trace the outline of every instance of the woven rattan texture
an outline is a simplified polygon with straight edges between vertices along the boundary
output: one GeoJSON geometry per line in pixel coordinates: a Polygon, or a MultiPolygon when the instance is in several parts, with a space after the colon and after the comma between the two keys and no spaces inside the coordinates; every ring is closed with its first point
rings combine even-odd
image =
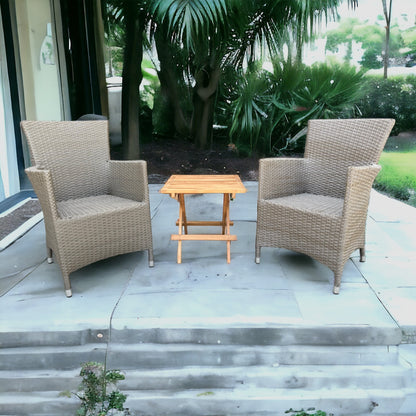
{"type": "Polygon", "coordinates": [[[330,268],[334,273],[334,293],[338,293],[344,264],[357,248],[364,254],[365,242],[365,229],[370,192],[374,180],[380,169],[377,163],[394,123],[392,119],[350,119],[348,120],[311,120],[308,125],[308,131],[304,158],[290,159],[273,158],[260,160],[259,173],[259,192],[257,216],[256,249],[256,258],[259,262],[261,247],[281,247],[307,254],[330,268]]]}
{"type": "Polygon", "coordinates": [[[153,264],[153,248],[146,161],[109,161],[108,121],[75,121],[69,122],[23,121],[21,126],[30,148],[33,166],[25,170],[40,201],[44,217],[48,258],[53,253],[62,271],[66,295],[72,296],[69,274],[75,270],[102,259],[120,254],[143,250],[149,250],[149,264],[153,264]]]}
{"type": "Polygon", "coordinates": [[[307,192],[315,194],[323,194],[338,197],[343,197],[345,192],[345,185],[347,181],[347,171],[349,166],[356,166],[377,164],[391,128],[391,119],[355,119],[353,120],[311,120],[308,126],[308,135],[305,150],[305,156],[308,174],[307,192]]]}
{"type": "Polygon", "coordinates": [[[138,207],[140,203],[130,200],[110,195],[101,195],[97,196],[83,198],[72,200],[57,202],[58,214],[62,219],[67,219],[78,218],[95,214],[99,212],[103,214],[107,213],[111,214],[117,211],[126,210],[138,207]]]}
{"type": "Polygon", "coordinates": [[[77,122],[67,121],[59,122],[37,121],[28,121],[23,124],[23,131],[28,133],[27,137],[33,165],[39,168],[51,170],[56,200],[58,201],[108,193],[109,187],[109,167],[105,162],[109,160],[108,125],[106,121],[81,121],[77,122]]]}

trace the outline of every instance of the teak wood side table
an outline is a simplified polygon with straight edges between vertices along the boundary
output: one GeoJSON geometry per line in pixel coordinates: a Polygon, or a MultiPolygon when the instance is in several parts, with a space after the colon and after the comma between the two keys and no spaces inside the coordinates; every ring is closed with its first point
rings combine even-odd
{"type": "Polygon", "coordinates": [[[230,251],[231,241],[237,240],[236,236],[230,234],[230,227],[234,223],[230,220],[229,209],[230,198],[234,199],[236,193],[245,193],[246,189],[238,175],[172,175],[159,192],[164,194],[168,194],[179,202],[179,218],[176,224],[178,227],[178,234],[171,234],[171,240],[178,241],[177,263],[181,263],[182,241],[226,241],[227,245],[227,263],[230,263],[230,251]],[[223,213],[221,221],[188,221],[186,214],[185,199],[185,194],[206,194],[213,193],[223,194],[223,213]],[[188,226],[218,226],[222,227],[222,234],[188,234],[188,226]]]}

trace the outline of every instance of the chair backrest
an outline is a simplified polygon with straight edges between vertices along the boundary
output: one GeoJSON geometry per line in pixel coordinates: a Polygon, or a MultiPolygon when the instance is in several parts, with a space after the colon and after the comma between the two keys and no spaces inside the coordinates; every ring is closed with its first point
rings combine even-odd
{"type": "Polygon", "coordinates": [[[108,121],[22,121],[21,126],[29,146],[32,164],[41,169],[51,170],[55,197],[59,201],[109,193],[109,167],[107,162],[110,158],[109,149],[108,121]]]}
{"type": "Polygon", "coordinates": [[[309,121],[304,157],[307,159],[308,179],[307,192],[337,197],[343,197],[345,192],[348,166],[356,166],[369,165],[378,163],[381,153],[396,120],[390,119],[317,119],[309,121]]]}

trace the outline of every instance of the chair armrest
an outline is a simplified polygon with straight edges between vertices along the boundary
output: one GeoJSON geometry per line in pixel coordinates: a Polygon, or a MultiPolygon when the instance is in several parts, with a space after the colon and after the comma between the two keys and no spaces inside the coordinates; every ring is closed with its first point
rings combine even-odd
{"type": "Polygon", "coordinates": [[[112,195],[141,202],[148,202],[149,200],[148,182],[147,173],[147,162],[142,160],[126,161],[110,160],[108,161],[110,168],[110,193],[112,195]]]}
{"type": "Polygon", "coordinates": [[[306,175],[305,160],[304,158],[267,158],[259,160],[259,199],[270,199],[305,192],[305,179],[306,175]]]}
{"type": "Polygon", "coordinates": [[[362,222],[365,224],[372,185],[377,175],[381,169],[381,165],[371,165],[367,166],[353,166],[348,168],[347,181],[343,210],[344,226],[348,229],[352,224],[362,222]]]}
{"type": "Polygon", "coordinates": [[[47,169],[39,169],[36,165],[25,169],[26,174],[27,174],[41,205],[43,213],[45,218],[51,218],[52,220],[56,220],[59,218],[57,208],[55,195],[53,187],[51,171],[47,169]]]}

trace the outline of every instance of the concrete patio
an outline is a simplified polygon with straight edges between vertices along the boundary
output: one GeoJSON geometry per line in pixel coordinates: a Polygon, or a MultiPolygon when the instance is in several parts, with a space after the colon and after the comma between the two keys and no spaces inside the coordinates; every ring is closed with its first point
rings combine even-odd
{"type": "MultiPolygon", "coordinates": [[[[359,384],[368,371],[363,366],[361,376],[339,385],[324,385],[293,396],[273,382],[274,400],[262,384],[262,372],[256,372],[256,383],[247,383],[243,393],[234,387],[222,392],[241,402],[241,408],[224,399],[221,409],[214,393],[201,396],[205,389],[216,392],[215,385],[205,386],[196,394],[205,411],[185,393],[199,387],[175,388],[175,394],[162,395],[163,383],[159,378],[159,392],[143,397],[143,388],[124,386],[131,391],[127,404],[133,409],[141,409],[142,414],[257,414],[275,414],[286,409],[314,405],[338,415],[416,415],[416,221],[416,209],[372,191],[367,228],[367,261],[360,264],[357,252],[346,264],[339,296],[332,295],[332,272],[311,258],[282,249],[263,248],[260,266],[254,263],[254,246],[256,219],[257,182],[246,182],[247,194],[238,195],[231,205],[232,232],[239,239],[231,244],[231,263],[227,265],[225,242],[183,242],[182,264],[176,264],[177,243],[170,240],[170,234],[176,232],[177,201],[158,193],[162,185],[150,185],[155,267],[147,268],[147,253],[134,253],[104,260],[71,274],[73,298],[65,298],[62,278],[57,264],[47,264],[42,221],[21,238],[0,253],[0,383],[0,414],[70,414],[75,405],[73,399],[66,399],[71,406],[65,408],[65,400],[34,393],[19,377],[19,372],[33,379],[36,362],[56,377],[55,371],[67,372],[68,384],[62,383],[56,390],[77,388],[68,380],[80,370],[71,367],[68,357],[77,350],[80,359],[106,360],[110,368],[123,368],[136,382],[140,377],[137,371],[167,370],[154,356],[159,350],[167,356],[175,352],[174,366],[170,357],[168,368],[192,367],[194,372],[201,372],[201,363],[188,357],[204,354],[226,363],[227,353],[233,356],[233,365],[247,365],[245,353],[258,357],[268,351],[272,361],[260,359],[265,380],[269,378],[268,370],[284,364],[302,366],[333,365],[336,371],[346,371],[344,367],[356,363],[345,357],[359,356],[359,364],[381,368],[394,363],[406,369],[407,385],[391,388],[387,385],[366,389],[359,384]],[[358,402],[346,406],[347,387],[358,402]],[[60,348],[61,352],[57,361],[45,362],[60,348]],[[192,352],[186,350],[176,351],[179,345],[193,345],[192,352]],[[33,413],[26,404],[44,403],[33,413]],[[95,346],[86,352],[83,345],[95,346]],[[378,358],[365,361],[366,355],[378,358]],[[385,357],[387,351],[396,361],[385,357]],[[202,346],[210,349],[197,353],[202,346]],[[369,402],[378,404],[372,410],[369,402]]],[[[189,196],[187,201],[188,219],[217,219],[221,214],[222,197],[217,195],[189,196]]],[[[382,373],[375,372],[374,380],[382,373]]]]}

